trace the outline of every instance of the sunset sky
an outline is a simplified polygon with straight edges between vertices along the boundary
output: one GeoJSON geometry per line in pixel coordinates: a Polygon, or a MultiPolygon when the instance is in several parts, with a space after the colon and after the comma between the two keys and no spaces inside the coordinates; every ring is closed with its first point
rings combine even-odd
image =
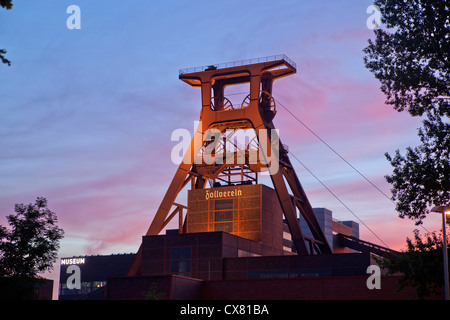
{"type": "MultiPolygon", "coordinates": [[[[177,168],[171,161],[170,154],[176,142],[171,141],[171,134],[177,127],[192,130],[200,112],[200,91],[178,80],[179,69],[284,53],[297,64],[297,74],[278,80],[273,88],[275,98],[386,194],[390,196],[390,186],[383,177],[393,172],[383,153],[419,144],[416,132],[421,120],[395,111],[384,103],[385,99],[374,76],[364,67],[362,50],[374,33],[366,25],[370,0],[308,1],[180,1],[124,1],[84,0],[32,1],[13,1],[13,10],[0,9],[0,49],[6,49],[11,66],[0,64],[0,225],[7,225],[5,216],[14,212],[14,203],[33,203],[38,196],[46,197],[65,233],[58,256],[122,253],[136,252],[177,168]],[[68,30],[66,7],[77,4],[81,10],[81,30],[68,30]]],[[[360,223],[360,235],[362,239],[383,245],[362,223],[359,218],[391,248],[402,249],[416,227],[413,221],[399,219],[394,204],[370,184],[283,108],[279,106],[274,122],[290,152],[298,158],[358,216],[353,215],[335,198],[295,159],[291,159],[313,207],[325,207],[333,211],[333,217],[339,220],[354,220],[360,223]]],[[[429,216],[423,225],[431,232],[440,228],[440,216],[429,216]]]]}

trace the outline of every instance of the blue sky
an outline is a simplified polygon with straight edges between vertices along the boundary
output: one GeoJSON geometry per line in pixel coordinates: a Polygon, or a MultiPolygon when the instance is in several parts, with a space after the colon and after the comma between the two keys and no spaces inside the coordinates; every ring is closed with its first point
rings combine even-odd
{"type": "MultiPolygon", "coordinates": [[[[170,140],[172,131],[178,128],[192,129],[200,110],[200,92],[178,80],[178,69],[284,53],[297,64],[297,74],[277,81],[274,90],[274,97],[388,195],[390,187],[383,178],[392,171],[383,154],[418,144],[417,130],[420,120],[386,106],[378,83],[370,72],[364,68],[362,51],[373,32],[366,27],[368,0],[327,1],[102,1],[14,1],[12,10],[0,10],[0,48],[8,50],[6,57],[12,61],[11,67],[0,64],[0,224],[6,225],[5,216],[13,212],[14,203],[33,203],[38,195],[48,198],[50,209],[56,212],[66,236],[61,243],[60,256],[135,252],[177,168],[170,160],[170,152],[176,143],[170,140]],[[81,8],[81,30],[68,30],[66,8],[74,3],[81,8]]],[[[281,140],[389,246],[399,250],[415,227],[412,221],[398,219],[394,205],[284,110],[279,107],[274,123],[279,128],[281,140]]],[[[291,159],[313,207],[328,207],[337,219],[359,221],[334,198],[295,159],[291,159]]],[[[424,224],[430,231],[440,227],[439,217],[429,217],[424,224]]],[[[362,224],[360,230],[362,239],[380,243],[362,224]]]]}

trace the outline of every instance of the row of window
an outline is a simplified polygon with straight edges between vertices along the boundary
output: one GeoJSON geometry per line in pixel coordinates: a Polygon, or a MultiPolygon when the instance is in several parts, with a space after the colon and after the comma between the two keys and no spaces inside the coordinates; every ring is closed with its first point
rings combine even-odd
{"type": "Polygon", "coordinates": [[[214,223],[214,231],[222,231],[232,233],[233,231],[233,199],[226,199],[222,200],[215,200],[214,223]]]}
{"type": "Polygon", "coordinates": [[[251,198],[246,198],[232,199],[234,198],[223,199],[209,200],[202,203],[191,201],[189,203],[189,212],[194,213],[207,212],[219,210],[241,210],[248,211],[253,209],[259,212],[261,209],[261,197],[253,197],[251,198]]]}
{"type": "Polygon", "coordinates": [[[90,282],[81,282],[80,287],[80,289],[68,289],[66,283],[61,283],[60,286],[60,295],[74,295],[87,294],[93,291],[103,287],[106,285],[106,281],[92,281],[90,282]]]}
{"type": "Polygon", "coordinates": [[[215,208],[214,215],[214,231],[222,231],[232,233],[233,231],[233,199],[225,199],[221,200],[215,200],[214,204],[215,208]]]}

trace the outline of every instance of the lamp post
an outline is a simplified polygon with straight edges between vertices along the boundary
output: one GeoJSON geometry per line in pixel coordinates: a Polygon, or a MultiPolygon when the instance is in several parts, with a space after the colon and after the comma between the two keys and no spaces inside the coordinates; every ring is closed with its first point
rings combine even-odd
{"type": "Polygon", "coordinates": [[[445,299],[449,301],[449,291],[448,270],[448,260],[447,249],[446,228],[446,214],[450,214],[450,205],[445,205],[447,206],[438,206],[431,209],[432,212],[438,212],[442,214],[443,228],[443,255],[444,271],[445,299]]]}

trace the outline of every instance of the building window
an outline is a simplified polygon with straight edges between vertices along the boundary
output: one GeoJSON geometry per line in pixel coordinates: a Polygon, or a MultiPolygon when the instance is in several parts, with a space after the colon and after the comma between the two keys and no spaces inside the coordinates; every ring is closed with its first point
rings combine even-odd
{"type": "Polygon", "coordinates": [[[224,199],[222,200],[215,200],[215,205],[214,203],[215,209],[216,210],[228,210],[233,209],[233,199],[224,199]]]}
{"type": "Polygon", "coordinates": [[[233,231],[233,199],[225,199],[221,200],[214,200],[214,231],[222,231],[232,233],[233,231]]]}
{"type": "Polygon", "coordinates": [[[173,273],[184,276],[189,277],[191,276],[191,247],[179,247],[175,248],[171,248],[171,273],[173,273]]]}
{"type": "Polygon", "coordinates": [[[93,281],[91,282],[81,282],[81,288],[79,289],[68,289],[66,283],[61,283],[60,286],[60,295],[83,295],[88,294],[92,292],[105,286],[106,286],[106,281],[93,281]]]}

